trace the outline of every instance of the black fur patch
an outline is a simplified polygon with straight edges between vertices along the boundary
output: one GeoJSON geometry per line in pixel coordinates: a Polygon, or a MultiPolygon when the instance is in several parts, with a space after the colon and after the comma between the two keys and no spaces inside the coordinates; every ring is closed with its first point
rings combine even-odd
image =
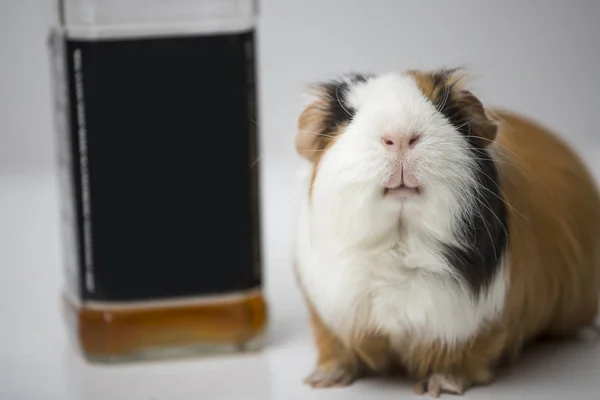
{"type": "Polygon", "coordinates": [[[506,249],[508,238],[507,211],[499,186],[498,171],[487,149],[483,148],[477,138],[471,135],[468,115],[452,97],[452,90],[444,84],[443,77],[435,79],[436,84],[444,85],[437,100],[435,106],[463,136],[469,147],[476,162],[476,179],[481,186],[479,190],[474,189],[472,195],[476,200],[476,206],[479,211],[466,216],[461,223],[461,228],[464,234],[464,239],[468,245],[467,249],[449,245],[445,245],[445,256],[449,262],[464,279],[476,296],[488,287],[498,270],[500,260],[506,249]]]}
{"type": "Polygon", "coordinates": [[[365,82],[369,79],[370,75],[354,74],[346,76],[346,80],[341,79],[323,83],[317,86],[326,93],[323,94],[328,103],[329,111],[328,109],[327,118],[325,122],[325,133],[332,133],[337,131],[339,127],[351,121],[357,111],[348,103],[348,93],[352,84],[365,82]]]}

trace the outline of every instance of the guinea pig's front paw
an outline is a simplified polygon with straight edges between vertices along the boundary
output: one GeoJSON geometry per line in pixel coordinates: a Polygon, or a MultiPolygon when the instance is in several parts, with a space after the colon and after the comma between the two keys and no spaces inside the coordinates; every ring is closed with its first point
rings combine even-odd
{"type": "Polygon", "coordinates": [[[337,362],[331,362],[317,366],[315,370],[304,380],[304,382],[314,388],[319,388],[342,387],[350,385],[356,379],[356,374],[352,369],[337,362]]]}
{"type": "Polygon", "coordinates": [[[416,394],[421,395],[428,393],[433,397],[438,398],[441,393],[446,393],[458,395],[462,395],[468,386],[465,381],[447,374],[435,373],[428,378],[420,382],[415,386],[414,390],[416,394]]]}

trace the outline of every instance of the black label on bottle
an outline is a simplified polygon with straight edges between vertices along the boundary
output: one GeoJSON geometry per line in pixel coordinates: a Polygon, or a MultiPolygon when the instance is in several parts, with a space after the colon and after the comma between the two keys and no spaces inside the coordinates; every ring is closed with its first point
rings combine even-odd
{"type": "Polygon", "coordinates": [[[261,283],[259,222],[254,41],[251,33],[131,40],[83,40],[63,39],[66,83],[68,124],[59,139],[67,150],[69,162],[63,165],[63,180],[73,183],[72,193],[67,192],[63,203],[73,201],[74,225],[71,229],[78,253],[72,258],[78,264],[79,296],[84,300],[121,301],[152,300],[236,292],[258,287],[261,283]]]}

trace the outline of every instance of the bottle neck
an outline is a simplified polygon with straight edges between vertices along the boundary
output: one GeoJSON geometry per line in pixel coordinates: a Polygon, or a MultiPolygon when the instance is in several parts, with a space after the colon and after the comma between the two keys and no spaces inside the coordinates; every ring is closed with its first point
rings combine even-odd
{"type": "Polygon", "coordinates": [[[108,39],[220,34],[245,32],[253,29],[256,23],[256,0],[93,0],[57,0],[59,7],[59,24],[68,37],[79,39],[108,39]]]}

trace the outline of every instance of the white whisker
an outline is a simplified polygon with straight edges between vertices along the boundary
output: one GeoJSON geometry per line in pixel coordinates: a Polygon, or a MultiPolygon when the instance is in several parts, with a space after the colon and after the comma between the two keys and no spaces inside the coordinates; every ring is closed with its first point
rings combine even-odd
{"type": "Polygon", "coordinates": [[[341,101],[339,97],[338,90],[339,92],[339,85],[337,85],[336,88],[335,92],[336,98],[337,101],[344,111],[352,118],[353,116],[345,107],[341,101]]]}
{"type": "Polygon", "coordinates": [[[312,134],[312,135],[325,137],[333,139],[338,139],[339,137],[333,135],[322,133],[305,130],[299,130],[298,133],[303,134],[312,134]]]}

